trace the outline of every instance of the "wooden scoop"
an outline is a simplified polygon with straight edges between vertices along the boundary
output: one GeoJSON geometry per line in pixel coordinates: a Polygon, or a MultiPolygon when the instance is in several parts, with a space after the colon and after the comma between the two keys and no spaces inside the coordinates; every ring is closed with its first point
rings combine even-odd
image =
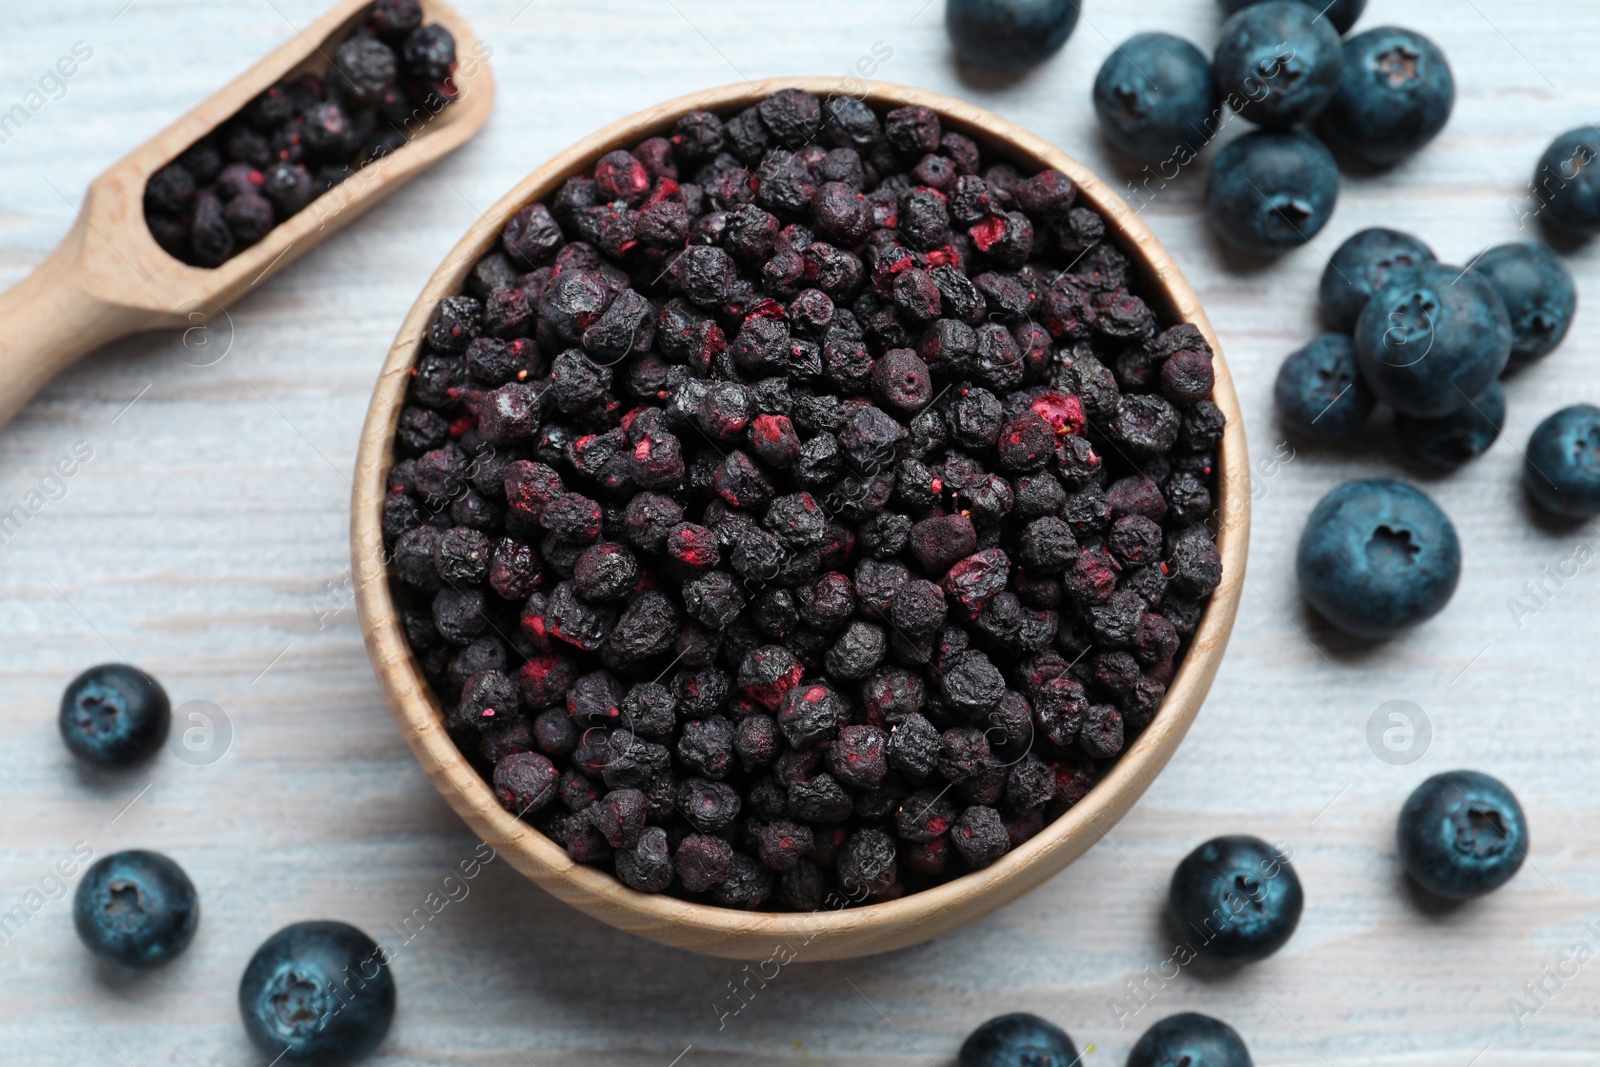
{"type": "Polygon", "coordinates": [[[146,330],[197,325],[298,258],[470,138],[484,124],[493,104],[494,84],[487,62],[488,51],[458,14],[441,0],[423,0],[426,23],[440,23],[454,35],[458,47],[457,99],[433,115],[424,106],[408,126],[409,144],[357,171],[247,249],[213,270],[186,265],[159,247],[146,226],[142,199],[148,178],[275,83],[328,67],[335,48],[364,16],[372,0],[342,0],[305,30],[92,181],[75,224],[55,250],[28,276],[0,296],[0,425],[4,425],[56,374],[88,352],[113,339],[146,330]]]}

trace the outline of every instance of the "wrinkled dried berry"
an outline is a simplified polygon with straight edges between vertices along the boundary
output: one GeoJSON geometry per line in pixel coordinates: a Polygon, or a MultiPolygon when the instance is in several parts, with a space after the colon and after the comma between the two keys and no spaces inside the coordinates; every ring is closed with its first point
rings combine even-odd
{"type": "Polygon", "coordinates": [[[988,866],[1010,849],[1010,842],[1006,828],[998,812],[991,807],[976,805],[964,809],[951,828],[951,842],[970,868],[979,868],[988,866]]]}

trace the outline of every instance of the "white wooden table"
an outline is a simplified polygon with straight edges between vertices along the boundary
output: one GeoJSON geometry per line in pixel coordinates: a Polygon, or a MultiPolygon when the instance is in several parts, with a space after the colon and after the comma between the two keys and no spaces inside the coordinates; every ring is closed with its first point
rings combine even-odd
{"type": "MultiPolygon", "coordinates": [[[[1518,620],[1508,603],[1600,531],[1555,528],[1532,517],[1519,491],[1520,447],[1543,414],[1577,398],[1600,399],[1600,251],[1572,253],[1585,310],[1563,349],[1511,383],[1508,433],[1486,459],[1447,479],[1422,478],[1399,463],[1386,425],[1355,451],[1281,451],[1269,397],[1277,360],[1318,330],[1312,295],[1326,255],[1348,233],[1376,223],[1412,229],[1457,263],[1518,233],[1512,202],[1553,134],[1600,116],[1592,69],[1600,7],[1586,0],[1374,0],[1362,25],[1407,24],[1435,37],[1451,58],[1461,93],[1451,125],[1427,152],[1388,175],[1347,180],[1334,221],[1315,245],[1268,267],[1220,253],[1200,218],[1204,173],[1181,175],[1144,212],[1205,299],[1239,382],[1256,459],[1280,458],[1260,474],[1250,578],[1229,657],[1190,740],[1137,809],[1079,863],[1019,904],[942,941],[870,961],[790,967],[719,1031],[715,1007],[740,967],[652,946],[585,919],[493,862],[436,916],[423,903],[478,845],[413,764],[378,696],[348,599],[346,513],[357,436],[376,369],[416,291],[463,229],[521,175],[592,128],[668,96],[742,77],[847,72],[883,53],[877,76],[966,96],[1038,131],[1111,178],[1126,173],[1095,133],[1088,86],[1114,40],[1160,28],[1211,46],[1218,20],[1211,0],[1094,0],[1064,55],[1021,82],[963,78],[951,64],[937,0],[461,0],[495,55],[499,113],[471,146],[238,306],[204,350],[158,334],[110,346],[55,383],[0,435],[0,512],[42,489],[45,503],[0,549],[0,911],[32,901],[32,921],[0,938],[0,1062],[37,1065],[255,1063],[234,1007],[237,980],[256,943],[290,920],[335,916],[398,944],[399,1017],[375,1064],[946,1064],[971,1026],[1004,1010],[1036,1010],[1095,1047],[1084,1062],[1118,1067],[1143,1027],[1171,1011],[1198,1009],[1232,1021],[1264,1065],[1592,1063],[1600,1043],[1600,963],[1579,969],[1518,1024],[1507,1003],[1583,943],[1599,949],[1600,861],[1595,629],[1600,563],[1590,563],[1518,620]],[[1454,517],[1466,548],[1462,588],[1440,619],[1381,648],[1354,647],[1307,615],[1292,581],[1292,548],[1309,507],[1337,481],[1372,474],[1420,479],[1454,517]],[[1180,973],[1134,1015],[1125,984],[1160,971],[1172,948],[1160,918],[1170,868],[1203,837],[1240,830],[1291,844],[1309,903],[1298,934],[1277,958],[1228,978],[1180,973]],[[1391,827],[1401,799],[1425,775],[1460,765],[1492,771],[1516,789],[1530,817],[1534,849],[1525,871],[1494,897],[1442,914],[1420,909],[1398,874],[1391,827]],[[201,889],[204,918],[190,951],[166,971],[132,981],[98,971],[80,949],[50,870],[81,841],[96,853],[146,846],[177,856],[201,889]],[[84,666],[134,660],[160,676],[177,704],[206,700],[224,710],[233,738],[217,762],[191,766],[167,754],[132,776],[100,779],[79,772],[55,736],[61,687],[84,666]],[[1381,762],[1367,743],[1368,719],[1388,700],[1414,701],[1431,723],[1431,745],[1411,764],[1381,762]],[[65,483],[40,482],[76,446],[93,456],[65,483]]],[[[0,283],[22,277],[66,230],[88,179],[316,15],[317,0],[57,0],[8,6],[0,55],[0,112],[19,100],[80,40],[94,55],[0,146],[0,283]]]]}

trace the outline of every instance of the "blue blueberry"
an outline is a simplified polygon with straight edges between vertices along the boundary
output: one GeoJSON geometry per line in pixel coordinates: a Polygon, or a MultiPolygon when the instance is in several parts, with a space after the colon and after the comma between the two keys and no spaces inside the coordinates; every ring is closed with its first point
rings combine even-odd
{"type": "Polygon", "coordinates": [[[1143,163],[1158,163],[1187,154],[1177,162],[1181,165],[1200,152],[1219,125],[1218,102],[1207,57],[1188,41],[1163,33],[1142,33],[1128,40],[1108,56],[1095,81],[1092,97],[1097,116],[1107,139],[1122,153],[1143,163]]]}
{"type": "Polygon", "coordinates": [[[1319,18],[1317,9],[1295,0],[1270,0],[1243,8],[1224,23],[1211,67],[1218,91],[1242,118],[1268,129],[1285,129],[1310,121],[1330,102],[1339,83],[1343,54],[1339,35],[1329,20],[1319,18]]]}
{"type": "Polygon", "coordinates": [[[1439,264],[1427,264],[1390,280],[1370,299],[1358,320],[1354,338],[1362,373],[1378,398],[1402,414],[1430,418],[1451,414],[1485,391],[1507,366],[1513,338],[1507,308],[1487,280],[1475,271],[1439,264]]]}
{"type": "Polygon", "coordinates": [[[1354,346],[1344,334],[1328,333],[1286,357],[1275,380],[1274,397],[1279,417],[1288,429],[1306,439],[1327,442],[1345,439],[1356,433],[1369,417],[1376,403],[1374,395],[1359,374],[1354,346]]]}
{"type": "Polygon", "coordinates": [[[1209,840],[1189,854],[1175,869],[1169,889],[1169,910],[1177,932],[1198,955],[1218,962],[1239,963],[1260,961],[1276,952],[1288,941],[1299,921],[1304,903],[1302,886],[1287,857],[1261,839],[1246,835],[1230,835],[1209,840]]]}
{"type": "Polygon", "coordinates": [[[1461,553],[1459,540],[1452,522],[1429,496],[1410,486],[1384,479],[1348,482],[1327,494],[1310,514],[1298,546],[1296,569],[1302,593],[1313,608],[1340,630],[1359,637],[1381,640],[1440,612],[1452,596],[1460,577],[1461,553]]]}
{"type": "Polygon", "coordinates": [[[1390,229],[1370,228],[1358,232],[1346,240],[1335,252],[1324,270],[1319,289],[1320,304],[1330,323],[1340,332],[1352,333],[1361,312],[1375,291],[1400,274],[1436,260],[1435,255],[1427,245],[1410,234],[1390,229]]]}
{"type": "Polygon", "coordinates": [[[1390,165],[1421,149],[1439,133],[1448,122],[1455,100],[1455,87],[1450,68],[1442,52],[1431,40],[1413,31],[1384,26],[1352,37],[1343,44],[1344,57],[1337,90],[1320,117],[1320,130],[1330,142],[1362,160],[1375,165],[1390,165]]]}
{"type": "Polygon", "coordinates": [[[1485,277],[1503,301],[1510,317],[1513,337],[1511,360],[1512,364],[1523,364],[1542,358],[1558,346],[1567,334],[1576,311],[1577,296],[1573,277],[1555,253],[1541,245],[1518,243],[1492,247],[1473,262],[1473,269],[1485,277]]]}
{"type": "Polygon", "coordinates": [[[1590,404],[1578,404],[1557,411],[1540,423],[1531,436],[1527,447],[1524,481],[1530,494],[1546,509],[1562,517],[1582,519],[1600,514],[1600,409],[1590,404]]]}
{"type": "Polygon", "coordinates": [[[1600,233],[1600,169],[1593,166],[1600,157],[1600,128],[1589,126],[1568,131],[1555,139],[1542,156],[1533,180],[1533,189],[1548,218],[1558,226],[1582,234],[1600,233]]]}
{"type": "Polygon", "coordinates": [[[239,989],[239,1006],[247,1034],[264,1054],[283,1057],[281,1062],[302,1067],[333,1067],[353,1063],[372,1052],[382,1041],[394,1016],[396,991],[387,960],[379,946],[358,928],[339,922],[315,921],[287,925],[262,944],[246,967],[239,989]]]}
{"type": "Polygon", "coordinates": [[[1303,132],[1255,132],[1234,140],[1220,151],[1212,165],[1207,192],[1207,211],[1213,227],[1229,243],[1245,251],[1262,255],[1273,255],[1307,243],[1328,223],[1338,198],[1339,174],[1333,155],[1315,137],[1303,132]]]}
{"type": "Polygon", "coordinates": [[[1438,774],[1423,782],[1407,799],[1398,819],[1397,836],[1401,862],[1412,879],[1430,894],[1452,900],[1464,900],[1487,894],[1510,880],[1521,867],[1529,847],[1529,833],[1524,812],[1512,792],[1497,779],[1479,772],[1460,770],[1438,774]]]}
{"type": "Polygon", "coordinates": [[[1403,415],[1396,415],[1395,424],[1400,443],[1405,452],[1433,466],[1444,469],[1454,469],[1485,453],[1497,439],[1504,425],[1506,410],[1505,393],[1500,381],[1496,380],[1467,406],[1451,414],[1435,418],[1419,418],[1403,415]]]}
{"type": "Polygon", "coordinates": [[[1196,1013],[1182,1013],[1161,1020],[1146,1031],[1129,1054],[1126,1067],[1253,1067],[1253,1062],[1242,1038],[1231,1026],[1212,1017],[1196,1013]]]}
{"type": "Polygon", "coordinates": [[[136,668],[126,664],[106,664],[87,669],[68,685],[61,700],[58,724],[65,745],[77,758],[96,765],[113,768],[126,767],[151,757],[165,742],[170,724],[170,701],[158,681],[136,668]]]}
{"type": "MultiPolygon", "coordinates": [[[[1324,0],[1299,0],[1317,9],[1321,14],[1333,23],[1336,30],[1342,34],[1347,33],[1365,9],[1367,0],[1332,0],[1331,4],[1324,0]]],[[[1265,0],[1219,0],[1225,15],[1232,15],[1248,6],[1265,2],[1265,0]]]]}
{"type": "Polygon", "coordinates": [[[957,1061],[958,1067],[1075,1067],[1078,1063],[1078,1053],[1070,1037],[1058,1027],[1044,1019],[1028,1013],[1013,1013],[992,1018],[975,1029],[962,1044],[957,1061]]]}
{"type": "Polygon", "coordinates": [[[1039,64],[1061,49],[1075,29],[1080,14],[1078,0],[946,0],[946,30],[960,59],[977,66],[1007,73],[1021,72],[1039,64]]]}
{"type": "Polygon", "coordinates": [[[95,956],[127,968],[143,970],[165,965],[189,945],[199,920],[199,900],[194,886],[181,868],[169,858],[156,852],[133,850],[107,855],[92,865],[79,883],[74,900],[74,922],[79,938],[95,956]]]}

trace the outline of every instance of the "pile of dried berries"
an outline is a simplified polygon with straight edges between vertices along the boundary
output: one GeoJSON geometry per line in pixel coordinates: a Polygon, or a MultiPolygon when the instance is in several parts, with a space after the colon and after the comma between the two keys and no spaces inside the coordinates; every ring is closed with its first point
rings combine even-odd
{"type": "Polygon", "coordinates": [[[455,98],[456,41],[444,26],[424,24],[419,0],[379,0],[352,34],[337,48],[325,76],[310,74],[271,87],[220,127],[149,178],[144,195],[145,220],[156,242],[173,257],[194,266],[215,268],[262,239],[268,232],[366,165],[404,146],[425,122],[455,98]]]}
{"type": "Polygon", "coordinates": [[[1224,417],[1212,401],[1212,352],[1193,325],[1164,328],[1132,286],[1131,264],[1060,172],[1024,177],[919,106],[877,115],[861,101],[786,90],[729,119],[697,112],[517,213],[459,294],[438,303],[399,423],[383,523],[407,637],[445,708],[448,730],[504,802],[584,862],[608,867],[628,886],[742,908],[815,909],[836,886],[856,901],[892,899],[992,862],[1078,800],[1155,713],[1222,568],[1207,520],[1224,417]]]}

